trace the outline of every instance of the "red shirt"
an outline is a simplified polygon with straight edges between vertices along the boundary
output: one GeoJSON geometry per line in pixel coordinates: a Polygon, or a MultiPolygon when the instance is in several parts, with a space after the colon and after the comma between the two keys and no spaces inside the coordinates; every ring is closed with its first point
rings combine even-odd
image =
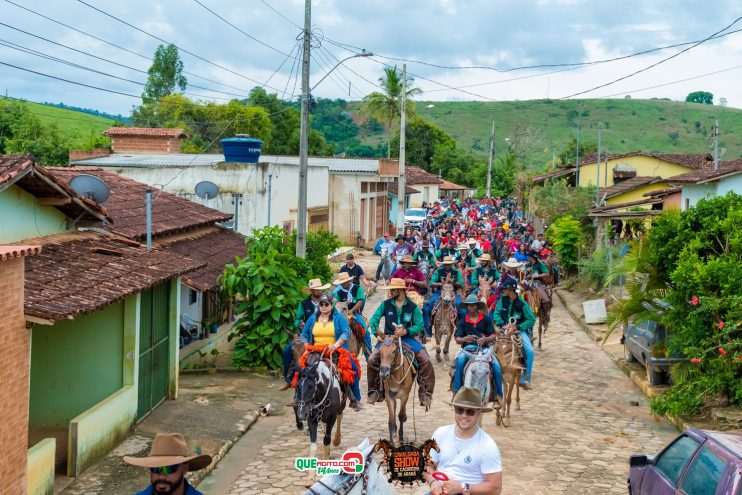
{"type": "MultiPolygon", "coordinates": [[[[404,280],[411,279],[417,281],[425,281],[425,276],[419,268],[413,266],[411,269],[401,268],[397,269],[392,275],[392,278],[400,278],[404,280]]],[[[406,283],[408,289],[413,290],[419,293],[419,288],[415,285],[411,283],[406,283]]]]}

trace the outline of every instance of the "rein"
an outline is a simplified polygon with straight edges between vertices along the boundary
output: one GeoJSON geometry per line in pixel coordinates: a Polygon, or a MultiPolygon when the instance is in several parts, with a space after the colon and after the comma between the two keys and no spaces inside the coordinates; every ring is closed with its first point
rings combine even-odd
{"type": "MultiPolygon", "coordinates": [[[[361,495],[366,495],[368,488],[369,472],[370,462],[374,459],[370,453],[365,459],[363,472],[352,475],[350,478],[336,489],[329,486],[320,479],[316,482],[329,491],[334,495],[344,495],[350,492],[360,480],[363,480],[361,495]]],[[[323,495],[319,492],[315,491],[312,487],[308,487],[308,491],[315,495],[323,495]]]]}
{"type": "MultiPolygon", "coordinates": [[[[309,404],[309,411],[318,408],[324,404],[328,397],[331,389],[333,388],[335,377],[334,366],[330,360],[329,372],[330,376],[330,380],[326,388],[325,394],[319,402],[315,402],[313,397],[309,404]]],[[[321,361],[324,354],[324,350],[319,359],[321,360],[312,366],[318,367],[321,361]]]]}

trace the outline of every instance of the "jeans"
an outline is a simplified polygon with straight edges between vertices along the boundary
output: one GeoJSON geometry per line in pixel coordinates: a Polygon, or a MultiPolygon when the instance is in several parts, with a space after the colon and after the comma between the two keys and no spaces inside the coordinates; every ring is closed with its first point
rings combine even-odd
{"type": "MultiPolygon", "coordinates": [[[[435,303],[440,298],[441,292],[437,291],[432,294],[430,298],[423,308],[423,319],[426,335],[431,338],[432,334],[431,314],[435,303]]],[[[460,308],[461,298],[457,292],[455,298],[458,317],[459,322],[460,320],[465,317],[465,310],[460,308]]]]}
{"type": "Polygon", "coordinates": [[[534,359],[534,351],[530,335],[529,333],[521,331],[519,335],[520,335],[523,345],[526,361],[526,374],[522,376],[521,383],[531,383],[531,374],[533,369],[534,359]]]}
{"type": "Polygon", "coordinates": [[[284,348],[282,352],[283,362],[283,371],[285,383],[291,384],[294,372],[297,368],[297,365],[294,361],[294,357],[292,348],[292,344],[290,341],[284,348]]]}
{"type": "Polygon", "coordinates": [[[380,276],[383,267],[384,261],[383,257],[379,262],[377,266],[375,277],[376,280],[378,280],[380,276]]]}
{"type": "MultiPolygon", "coordinates": [[[[365,322],[360,314],[354,314],[356,321],[366,330],[364,338],[364,343],[367,348],[363,351],[366,358],[370,355],[370,349],[372,349],[371,336],[370,332],[365,323],[365,322]]],[[[365,299],[364,302],[365,305],[365,299]]]]}
{"type": "Polygon", "coordinates": [[[352,369],[355,371],[353,383],[350,385],[351,391],[353,395],[353,400],[361,402],[361,394],[359,382],[360,378],[358,369],[355,360],[351,359],[352,369]]]}
{"type": "MultiPolygon", "coordinates": [[[[468,356],[460,351],[455,360],[455,368],[453,388],[454,393],[458,392],[463,385],[463,374],[465,365],[468,360],[468,356]]],[[[498,398],[503,396],[502,379],[502,374],[499,361],[493,355],[493,360],[491,364],[492,371],[495,383],[495,386],[498,398]]],[[[477,352],[477,345],[469,345],[464,348],[471,352],[477,352]]]]}

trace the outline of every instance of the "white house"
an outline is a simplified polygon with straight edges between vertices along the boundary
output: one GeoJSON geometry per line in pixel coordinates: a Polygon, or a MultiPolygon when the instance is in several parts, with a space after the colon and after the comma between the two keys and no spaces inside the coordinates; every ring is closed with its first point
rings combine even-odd
{"type": "Polygon", "coordinates": [[[413,208],[417,208],[421,207],[423,203],[429,203],[438,200],[440,196],[440,189],[441,179],[439,176],[426,171],[421,168],[409,166],[405,168],[405,177],[406,185],[412,186],[420,192],[410,195],[410,201],[408,207],[413,208]]]}
{"type": "Polygon", "coordinates": [[[696,205],[700,199],[726,195],[730,190],[742,195],[742,158],[731,161],[720,162],[717,170],[711,166],[688,173],[672,177],[669,181],[672,185],[681,187],[681,209],[686,210],[696,205]]]}

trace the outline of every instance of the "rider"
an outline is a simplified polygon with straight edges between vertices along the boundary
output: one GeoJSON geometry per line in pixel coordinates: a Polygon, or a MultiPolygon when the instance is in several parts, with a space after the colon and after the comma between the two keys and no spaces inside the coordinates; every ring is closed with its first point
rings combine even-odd
{"type": "MultiPolygon", "coordinates": [[[[423,314],[425,325],[425,332],[428,337],[432,336],[431,314],[435,304],[440,297],[440,289],[448,276],[450,275],[455,290],[463,288],[463,279],[461,274],[457,269],[453,268],[453,259],[447,255],[443,259],[439,268],[434,272],[430,281],[430,286],[433,293],[424,307],[423,314]]],[[[458,304],[462,301],[457,291],[456,296],[456,303],[458,304]]]]}
{"type": "Polygon", "coordinates": [[[478,259],[480,266],[473,271],[470,280],[471,286],[474,288],[473,292],[477,293],[479,288],[479,279],[482,278],[488,279],[493,284],[500,279],[500,273],[496,268],[490,264],[492,260],[490,254],[484,254],[478,259]]]}
{"type": "Polygon", "coordinates": [[[332,283],[337,286],[332,293],[332,297],[338,302],[347,302],[347,310],[352,313],[356,321],[366,330],[364,338],[364,353],[367,357],[371,347],[371,342],[366,323],[362,315],[362,311],[365,304],[365,293],[363,287],[354,283],[354,280],[348,272],[340,272],[337,279],[332,283]]]}
{"type": "Polygon", "coordinates": [[[505,297],[500,298],[494,311],[493,320],[496,326],[502,331],[506,330],[510,326],[511,318],[514,318],[514,322],[515,328],[510,329],[519,331],[525,354],[526,362],[526,372],[521,378],[521,385],[524,390],[531,390],[531,375],[533,367],[534,355],[533,347],[531,341],[531,333],[536,320],[534,313],[526,302],[516,293],[517,287],[517,283],[514,279],[510,278],[501,283],[500,289],[505,297]]]}
{"type": "Polygon", "coordinates": [[[420,293],[422,288],[424,288],[427,284],[425,277],[421,270],[417,266],[417,262],[413,257],[408,254],[398,261],[402,267],[398,269],[392,274],[392,278],[398,278],[404,280],[408,289],[420,293]]]}
{"type": "Polygon", "coordinates": [[[550,275],[549,270],[547,265],[539,259],[539,251],[530,251],[528,254],[529,258],[529,262],[526,266],[526,270],[530,270],[531,278],[541,284],[547,285],[550,275]]]}
{"type": "Polygon", "coordinates": [[[420,404],[425,407],[429,407],[431,402],[435,383],[435,376],[433,368],[426,350],[413,336],[423,331],[423,323],[420,308],[407,298],[405,283],[402,279],[393,278],[388,286],[380,287],[389,291],[389,298],[380,304],[370,321],[370,329],[380,340],[367,362],[368,400],[370,405],[383,399],[383,392],[378,381],[380,362],[379,348],[382,340],[386,337],[398,336],[414,354],[419,368],[418,377],[420,404]],[[383,327],[379,327],[382,316],[386,322],[383,327]]]}
{"type": "Polygon", "coordinates": [[[350,331],[347,321],[332,305],[332,300],[329,293],[323,291],[318,304],[319,309],[307,321],[302,331],[302,339],[305,344],[314,345],[327,345],[330,354],[339,348],[343,349],[340,353],[347,352],[349,359],[350,365],[354,372],[353,382],[350,387],[353,398],[350,403],[350,407],[356,411],[363,410],[361,394],[359,384],[360,370],[356,361],[349,352],[348,342],[350,331]]]}
{"type": "Polygon", "coordinates": [[[293,355],[292,342],[295,335],[300,335],[306,322],[311,316],[317,312],[322,291],[329,289],[332,285],[328,284],[323,285],[320,279],[312,279],[308,281],[308,286],[305,290],[311,294],[308,297],[301,301],[298,307],[294,323],[295,330],[298,330],[297,334],[291,334],[289,341],[282,351],[284,379],[285,383],[278,389],[282,391],[291,387],[291,383],[294,373],[298,368],[293,355]]]}
{"type": "Polygon", "coordinates": [[[465,256],[463,250],[461,254],[464,260],[464,266],[467,268],[472,268],[476,266],[477,260],[479,258],[483,255],[482,251],[476,247],[477,243],[477,239],[469,239],[467,243],[469,251],[465,256]]]}
{"type": "Polygon", "coordinates": [[[393,249],[396,244],[390,238],[389,232],[385,232],[383,235],[383,240],[380,240],[378,244],[379,248],[379,253],[381,256],[381,260],[380,260],[376,270],[375,279],[378,280],[380,276],[383,267],[384,261],[387,258],[391,259],[393,249]]]}
{"type": "MultiPolygon", "coordinates": [[[[484,302],[478,300],[474,294],[468,296],[465,302],[466,316],[459,323],[455,335],[456,342],[464,349],[471,352],[477,352],[477,346],[487,348],[495,341],[496,335],[491,318],[485,314],[486,307],[484,302]]],[[[459,352],[456,358],[454,375],[453,392],[458,392],[463,383],[463,372],[468,359],[467,353],[459,352]]],[[[500,408],[500,402],[503,396],[501,367],[497,358],[493,356],[491,364],[497,395],[495,402],[495,408],[500,408]]]]}
{"type": "Polygon", "coordinates": [[[421,249],[414,253],[413,258],[418,264],[424,260],[428,262],[431,271],[437,269],[437,264],[435,255],[430,251],[430,244],[428,240],[424,240],[421,245],[421,249]]]}
{"type": "Polygon", "coordinates": [[[396,243],[392,251],[393,260],[398,263],[399,259],[408,254],[412,255],[414,252],[414,247],[405,240],[405,236],[399,233],[396,238],[396,243]]]}
{"type": "Polygon", "coordinates": [[[453,259],[458,259],[458,253],[455,247],[455,242],[453,237],[449,237],[445,246],[447,246],[438,250],[435,254],[435,256],[439,262],[442,262],[445,257],[450,257],[453,259]]]}

